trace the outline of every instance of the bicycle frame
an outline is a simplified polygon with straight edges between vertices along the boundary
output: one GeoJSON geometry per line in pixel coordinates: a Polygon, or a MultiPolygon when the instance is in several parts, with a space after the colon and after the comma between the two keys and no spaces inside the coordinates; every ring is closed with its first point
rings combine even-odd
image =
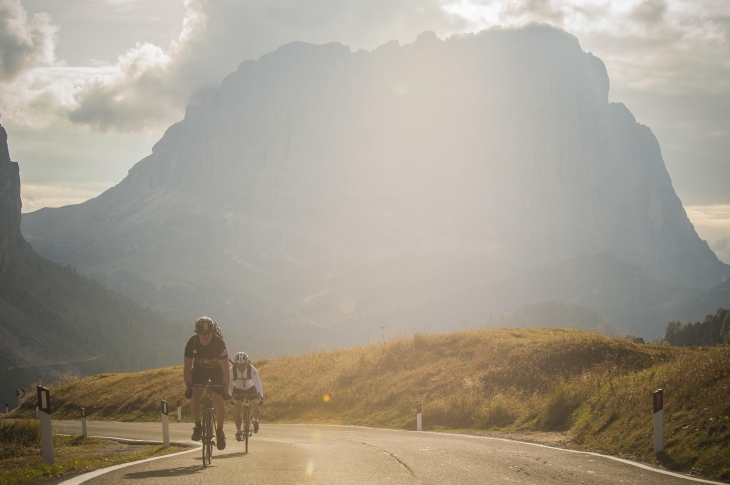
{"type": "Polygon", "coordinates": [[[249,439],[252,434],[251,398],[252,400],[254,398],[249,395],[243,394],[234,394],[234,398],[242,404],[242,427],[241,431],[245,445],[245,453],[248,453],[248,449],[249,439]]]}

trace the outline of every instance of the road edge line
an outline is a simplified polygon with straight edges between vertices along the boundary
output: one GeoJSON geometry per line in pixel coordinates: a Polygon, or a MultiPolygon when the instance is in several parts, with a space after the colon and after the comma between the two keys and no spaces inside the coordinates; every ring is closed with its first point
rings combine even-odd
{"type": "MultiPolygon", "coordinates": [[[[59,485],[79,485],[89,480],[110,472],[130,466],[189,453],[200,450],[200,444],[191,442],[177,442],[171,443],[180,446],[189,446],[192,444],[198,446],[192,446],[191,449],[184,451],[160,456],[152,457],[120,464],[94,470],[60,482],[59,485]]],[[[124,438],[100,436],[93,436],[97,438],[117,441],[122,443],[137,444],[152,444],[156,445],[163,444],[162,441],[146,440],[137,440],[124,438]]]]}

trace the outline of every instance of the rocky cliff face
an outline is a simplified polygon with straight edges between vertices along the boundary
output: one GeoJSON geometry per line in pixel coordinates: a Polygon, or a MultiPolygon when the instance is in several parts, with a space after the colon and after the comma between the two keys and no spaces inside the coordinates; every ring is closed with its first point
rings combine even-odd
{"type": "MultiPolygon", "coordinates": [[[[424,308],[422,303],[488,281],[499,282],[590,254],[607,253],[658,281],[677,286],[707,288],[726,280],[730,271],[697,235],[673,189],[656,140],[648,128],[638,124],[625,106],[608,102],[609,81],[603,62],[582,50],[573,35],[547,27],[535,26],[519,30],[492,30],[442,41],[427,32],[411,45],[386,44],[372,52],[353,52],[341,45],[289,44],[257,61],[246,61],[217,88],[202,91],[190,101],[184,120],[170,127],[148,157],[138,163],[118,186],[81,205],[27,214],[23,230],[32,235],[34,247],[49,258],[73,265],[162,310],[195,314],[209,308],[225,321],[255,320],[271,327],[282,321],[327,325],[402,318],[404,308],[424,308]]],[[[485,316],[501,308],[481,308],[485,316]]]]}
{"type": "Polygon", "coordinates": [[[30,245],[26,242],[21,233],[20,227],[21,223],[21,205],[19,172],[18,165],[10,160],[6,130],[0,124],[0,274],[4,273],[14,259],[22,259],[28,256],[31,251],[30,245]]]}

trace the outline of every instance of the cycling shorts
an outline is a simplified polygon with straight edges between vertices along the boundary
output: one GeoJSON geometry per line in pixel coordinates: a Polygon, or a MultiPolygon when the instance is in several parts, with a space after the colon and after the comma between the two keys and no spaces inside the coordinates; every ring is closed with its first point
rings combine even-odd
{"type": "Polygon", "coordinates": [[[250,400],[258,400],[259,396],[254,385],[250,388],[245,390],[233,388],[233,397],[238,401],[243,401],[246,397],[250,400]]]}
{"type": "Polygon", "coordinates": [[[192,367],[192,385],[196,385],[204,386],[210,378],[212,385],[217,386],[221,386],[224,384],[222,370],[220,367],[207,368],[205,367],[192,367]]]}

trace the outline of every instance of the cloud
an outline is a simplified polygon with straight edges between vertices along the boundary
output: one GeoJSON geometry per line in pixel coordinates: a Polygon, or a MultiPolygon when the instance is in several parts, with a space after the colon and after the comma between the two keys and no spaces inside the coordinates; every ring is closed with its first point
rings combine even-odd
{"type": "Polygon", "coordinates": [[[26,12],[20,4],[20,0],[0,0],[0,81],[13,80],[22,73],[36,66],[49,65],[53,62],[55,42],[56,26],[52,25],[48,16],[44,14],[36,14],[29,20],[26,12]]]}
{"type": "Polygon", "coordinates": [[[632,10],[630,15],[635,21],[649,25],[657,25],[664,19],[668,8],[665,0],[645,0],[632,10]]]}
{"type": "Polygon", "coordinates": [[[179,102],[169,95],[171,78],[169,74],[173,60],[166,52],[157,46],[146,43],[137,46],[119,58],[117,64],[104,75],[97,75],[87,81],[74,93],[74,99],[77,105],[68,115],[69,120],[75,123],[86,124],[101,130],[115,129],[123,131],[141,131],[149,125],[168,121],[179,109],[179,102]]]}
{"type": "MultiPolygon", "coordinates": [[[[270,0],[266,2],[255,0],[184,0],[185,16],[178,35],[167,47],[141,42],[119,56],[115,64],[96,66],[96,72],[71,71],[62,65],[48,66],[46,70],[59,76],[46,76],[37,72],[30,73],[12,89],[19,89],[24,96],[17,102],[0,95],[1,104],[13,106],[19,118],[38,124],[50,122],[32,116],[32,112],[23,112],[21,101],[29,110],[33,104],[46,106],[49,113],[64,114],[68,121],[101,130],[135,131],[170,123],[180,116],[190,95],[202,86],[219,84],[224,76],[235,70],[240,62],[258,57],[292,41],[323,43],[337,41],[356,49],[365,48],[371,49],[392,39],[411,41],[424,30],[444,30],[444,26],[454,27],[458,22],[443,11],[438,0],[318,0],[308,2],[294,2],[290,0],[270,0]],[[56,77],[55,86],[41,86],[39,80],[56,77]],[[75,72],[80,76],[75,79],[69,77],[75,72]]],[[[117,0],[111,4],[116,9],[144,9],[144,4],[117,0]]],[[[26,14],[15,0],[17,15],[21,17],[26,14]]]]}
{"type": "MultiPolygon", "coordinates": [[[[537,21],[559,26],[578,37],[584,49],[595,52],[606,63],[614,86],[644,92],[679,94],[698,91],[726,97],[730,89],[730,3],[700,0],[689,7],[673,0],[638,0],[623,2],[572,0],[314,0],[303,2],[288,0],[184,0],[184,19],[176,37],[167,46],[143,41],[121,52],[115,62],[73,69],[53,60],[55,31],[48,16],[37,14],[29,21],[18,0],[0,0],[5,17],[16,19],[24,34],[9,34],[16,31],[4,26],[2,35],[10,35],[11,42],[2,41],[3,56],[13,60],[6,63],[12,67],[13,78],[6,76],[0,95],[0,106],[27,124],[72,123],[100,130],[138,131],[170,124],[181,116],[189,95],[204,85],[216,85],[243,60],[254,59],[294,40],[316,43],[338,41],[354,49],[372,49],[394,38],[405,44],[425,30],[433,30],[442,38],[454,33],[476,31],[496,25],[509,27],[537,21]]],[[[103,5],[128,19],[145,12],[145,2],[134,0],[112,0],[103,5]]],[[[95,15],[102,15],[100,4],[95,4],[95,15]]]]}
{"type": "Polygon", "coordinates": [[[578,37],[584,49],[595,52],[605,62],[613,82],[617,79],[637,89],[658,91],[675,94],[701,91],[729,94],[730,87],[730,3],[711,0],[700,0],[691,3],[668,0],[649,0],[618,2],[586,2],[582,0],[518,0],[499,2],[488,0],[453,0],[445,3],[444,10],[464,20],[468,29],[483,29],[493,25],[516,26],[529,22],[545,22],[562,28],[578,37]]]}

